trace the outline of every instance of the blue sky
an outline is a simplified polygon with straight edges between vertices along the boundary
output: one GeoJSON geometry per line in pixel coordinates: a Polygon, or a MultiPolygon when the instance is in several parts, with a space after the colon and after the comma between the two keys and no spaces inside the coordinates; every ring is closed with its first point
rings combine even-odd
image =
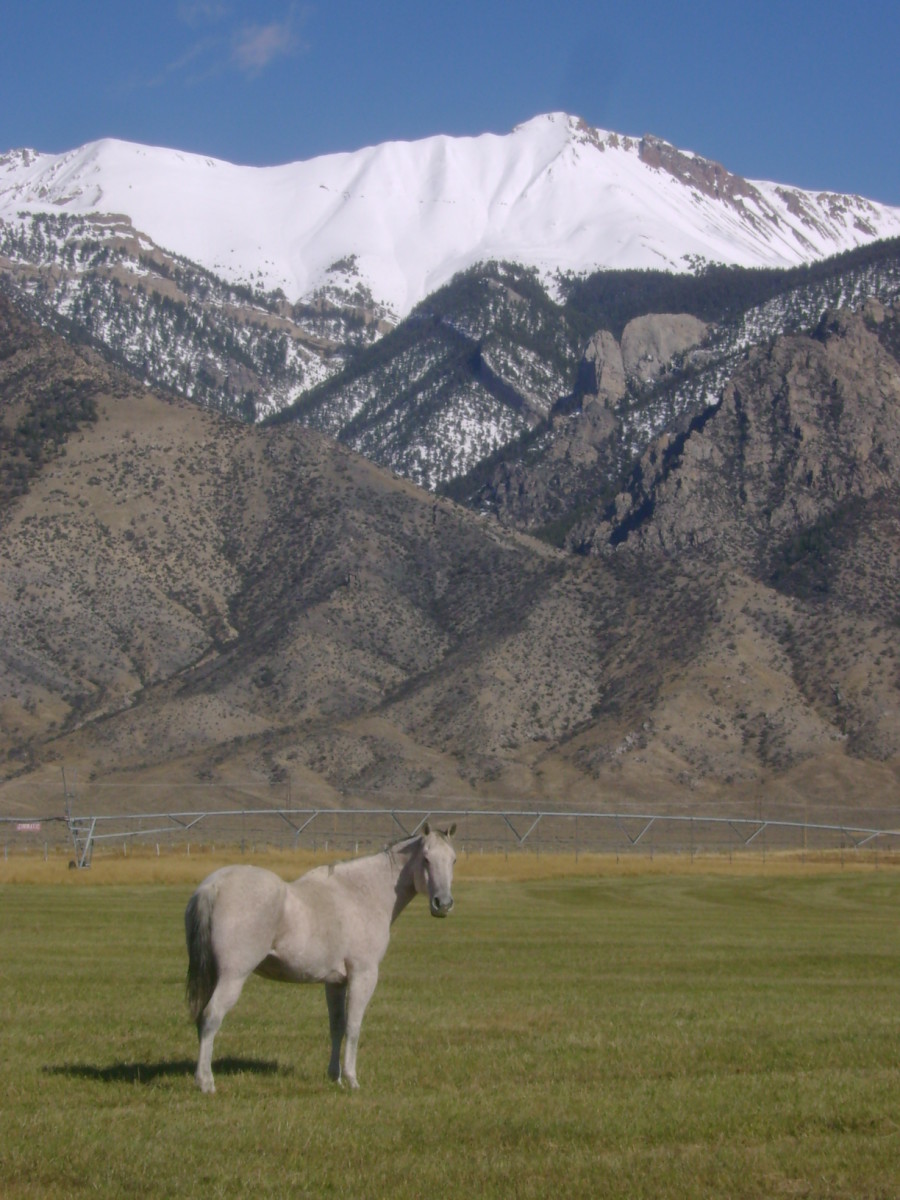
{"type": "Polygon", "coordinates": [[[649,132],[721,162],[736,173],[815,189],[846,190],[900,206],[900,138],[898,132],[900,5],[894,0],[854,4],[789,0],[677,4],[648,0],[544,3],[459,0],[456,4],[303,0],[154,0],[144,3],[6,0],[0,42],[0,153],[20,145],[55,153],[106,136],[197,152],[243,164],[270,165],[397,139],[507,132],[522,121],[551,110],[573,113],[602,128],[636,136],[649,132]]]}

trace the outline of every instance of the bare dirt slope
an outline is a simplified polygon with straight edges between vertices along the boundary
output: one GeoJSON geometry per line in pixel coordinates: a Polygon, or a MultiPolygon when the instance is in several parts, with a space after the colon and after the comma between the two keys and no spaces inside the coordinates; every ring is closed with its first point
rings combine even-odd
{"type": "MultiPolygon", "coordinates": [[[[36,329],[0,301],[0,402],[4,489],[0,520],[0,751],[3,811],[26,807],[24,781],[55,778],[63,764],[116,810],[142,807],[148,785],[159,786],[157,805],[178,806],[198,780],[263,792],[281,786],[314,803],[442,801],[692,811],[802,805],[807,813],[894,806],[900,772],[896,584],[899,549],[893,432],[897,363],[871,328],[852,326],[779,349],[782,376],[835,339],[851,340],[856,384],[803,421],[842,420],[877,391],[879,410],[863,421],[852,452],[840,429],[827,446],[843,446],[851,484],[820,482],[816,508],[800,503],[811,464],[785,469],[772,434],[772,398],[757,378],[744,426],[726,402],[619,508],[630,532],[616,540],[603,513],[578,532],[596,551],[587,557],[552,549],[426,493],[302,427],[249,428],[140,388],[64,342],[36,329]],[[737,445],[758,471],[782,479],[776,507],[760,481],[752,497],[722,457],[737,445]],[[759,538],[766,509],[780,539],[759,538]],[[882,461],[881,483],[862,468],[882,461]],[[764,453],[756,425],[775,448],[764,453]]],[[[803,376],[810,391],[833,387],[825,365],[803,376]]],[[[835,475],[830,449],[819,460],[835,475]]]]}

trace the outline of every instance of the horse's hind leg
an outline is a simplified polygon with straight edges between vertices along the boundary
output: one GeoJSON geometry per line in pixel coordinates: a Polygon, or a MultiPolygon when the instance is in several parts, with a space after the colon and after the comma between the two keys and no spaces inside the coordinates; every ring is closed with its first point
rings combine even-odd
{"type": "Polygon", "coordinates": [[[331,1080],[339,1083],[341,1076],[340,1051],[346,1028],[346,999],[347,987],[346,983],[326,983],[325,988],[328,1011],[331,1040],[331,1056],[328,1069],[328,1075],[331,1080]]]}
{"type": "Polygon", "coordinates": [[[226,1014],[237,1003],[247,976],[243,976],[227,976],[220,978],[206,1007],[198,1018],[197,1025],[200,1045],[195,1080],[203,1093],[214,1093],[215,1087],[211,1066],[214,1038],[226,1014]]]}

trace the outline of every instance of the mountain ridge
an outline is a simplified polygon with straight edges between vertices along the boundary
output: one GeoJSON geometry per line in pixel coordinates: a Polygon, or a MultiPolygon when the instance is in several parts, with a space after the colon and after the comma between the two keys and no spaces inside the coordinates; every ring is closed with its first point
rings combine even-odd
{"type": "Polygon", "coordinates": [[[21,213],[126,214],[136,230],[160,246],[204,266],[231,283],[284,291],[291,302],[310,303],[333,287],[346,291],[360,285],[398,319],[460,271],[486,260],[506,260],[537,268],[547,280],[559,272],[631,267],[690,270],[703,261],[755,266],[787,266],[832,254],[877,238],[900,235],[900,210],[861,198],[743,179],[716,163],[652,137],[634,138],[596,129],[565,113],[534,117],[506,135],[485,134],[475,138],[434,137],[415,142],[394,142],[277,167],[245,168],[203,156],[106,139],[57,156],[19,150],[0,157],[0,219],[14,223],[21,213]]]}

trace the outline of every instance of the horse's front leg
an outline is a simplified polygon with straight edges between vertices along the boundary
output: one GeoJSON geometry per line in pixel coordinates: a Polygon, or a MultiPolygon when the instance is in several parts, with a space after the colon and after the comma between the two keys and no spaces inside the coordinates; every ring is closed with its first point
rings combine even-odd
{"type": "Polygon", "coordinates": [[[341,983],[325,983],[331,1041],[331,1054],[328,1070],[329,1079],[340,1083],[341,1074],[340,1051],[346,1028],[346,1006],[347,986],[345,981],[341,983]]]}
{"type": "Polygon", "coordinates": [[[343,1067],[343,1075],[351,1088],[358,1088],[356,1074],[356,1058],[362,1020],[364,1013],[378,980],[378,966],[376,965],[355,969],[350,975],[347,987],[346,1020],[346,1038],[343,1067]]]}

